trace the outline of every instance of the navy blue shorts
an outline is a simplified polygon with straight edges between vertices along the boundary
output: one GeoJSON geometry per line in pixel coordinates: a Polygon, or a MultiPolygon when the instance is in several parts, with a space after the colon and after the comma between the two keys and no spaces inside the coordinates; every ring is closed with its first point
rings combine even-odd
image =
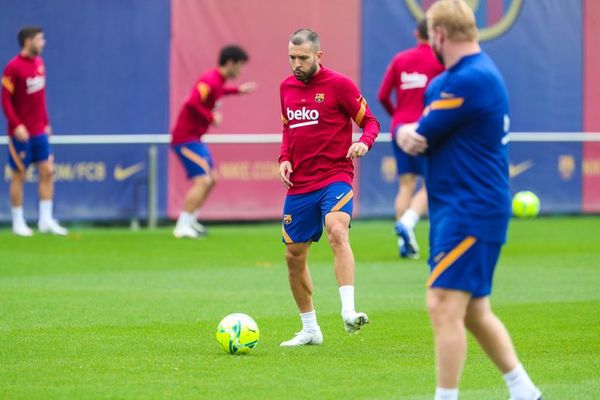
{"type": "Polygon", "coordinates": [[[502,244],[483,241],[472,236],[456,236],[436,241],[430,252],[429,262],[431,273],[427,283],[427,287],[459,290],[471,293],[472,297],[477,298],[491,295],[493,275],[500,253],[502,244]]]}
{"type": "MultiPolygon", "coordinates": [[[[406,153],[399,147],[395,139],[395,135],[391,142],[393,149],[393,151],[396,161],[397,174],[400,175],[411,173],[417,175],[423,176],[425,171],[425,165],[426,161],[424,156],[413,156],[406,153]]],[[[394,128],[393,132],[397,132],[400,126],[394,128]]]]}
{"type": "Polygon", "coordinates": [[[322,234],[325,217],[329,212],[338,211],[344,212],[352,216],[353,208],[353,191],[351,185],[343,182],[335,182],[319,190],[303,194],[290,195],[286,196],[283,213],[282,232],[282,239],[285,244],[296,243],[302,243],[311,241],[318,242],[322,234]]]}
{"type": "Polygon", "coordinates": [[[48,136],[46,133],[36,136],[30,136],[26,142],[22,142],[12,137],[9,140],[8,151],[9,149],[9,164],[13,170],[20,170],[25,171],[30,164],[49,160],[52,154],[51,147],[49,141],[48,136]]]}
{"type": "Polygon", "coordinates": [[[177,155],[186,171],[186,175],[190,179],[194,177],[208,174],[213,169],[214,165],[212,157],[207,146],[201,142],[190,142],[171,146],[171,147],[177,155]]]}

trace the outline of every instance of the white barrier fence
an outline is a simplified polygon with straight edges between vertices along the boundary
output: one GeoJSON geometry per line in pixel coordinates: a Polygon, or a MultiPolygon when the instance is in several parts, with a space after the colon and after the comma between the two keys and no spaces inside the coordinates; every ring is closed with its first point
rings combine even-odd
{"type": "MultiPolygon", "coordinates": [[[[164,134],[131,134],[117,135],[110,134],[108,135],[53,135],[50,142],[54,145],[86,145],[135,144],[148,145],[148,179],[147,183],[148,197],[148,226],[151,228],[156,226],[158,217],[158,151],[157,145],[169,144],[170,135],[164,134]]],[[[517,142],[600,142],[600,133],[568,132],[516,132],[510,134],[510,141],[517,142]]],[[[281,134],[266,133],[258,134],[208,134],[203,136],[203,142],[211,144],[276,144],[281,142],[281,134]]],[[[381,133],[376,142],[391,142],[391,133],[381,133]]],[[[3,135],[0,139],[0,145],[7,145],[8,137],[3,135]]],[[[360,134],[355,135],[355,140],[359,138],[360,134]]]]}

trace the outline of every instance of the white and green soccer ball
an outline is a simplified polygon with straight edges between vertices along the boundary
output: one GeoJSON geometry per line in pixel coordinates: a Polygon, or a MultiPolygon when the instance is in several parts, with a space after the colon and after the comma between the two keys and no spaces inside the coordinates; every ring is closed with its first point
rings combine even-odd
{"type": "Polygon", "coordinates": [[[512,201],[512,211],[514,216],[521,218],[530,218],[534,217],[538,215],[540,210],[540,200],[533,192],[529,191],[522,191],[515,194],[512,201]]]}
{"type": "Polygon", "coordinates": [[[247,315],[242,313],[234,313],[228,315],[222,319],[217,328],[216,337],[218,342],[225,351],[231,354],[243,354],[247,353],[257,345],[260,335],[259,329],[254,319],[247,315]]]}

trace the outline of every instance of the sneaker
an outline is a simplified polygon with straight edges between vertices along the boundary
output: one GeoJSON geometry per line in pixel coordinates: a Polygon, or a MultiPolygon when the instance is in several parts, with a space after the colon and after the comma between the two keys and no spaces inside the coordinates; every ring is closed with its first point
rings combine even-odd
{"type": "Polygon", "coordinates": [[[355,334],[365,325],[369,323],[369,320],[367,314],[360,312],[354,312],[342,316],[344,323],[345,328],[347,332],[351,334],[355,334]]]}
{"type": "Polygon", "coordinates": [[[25,224],[13,224],[12,229],[12,231],[15,235],[23,237],[29,237],[33,236],[33,231],[25,224]]]}
{"type": "Polygon", "coordinates": [[[323,336],[319,327],[315,332],[302,330],[299,332],[297,332],[293,338],[287,341],[282,342],[279,346],[286,347],[294,347],[306,345],[321,345],[323,342],[323,336]]]}
{"type": "Polygon", "coordinates": [[[395,227],[396,233],[399,237],[398,243],[400,256],[403,258],[418,259],[420,255],[419,254],[419,247],[416,240],[413,230],[408,230],[405,226],[398,222],[395,227]]]}
{"type": "Polygon", "coordinates": [[[68,230],[60,225],[57,220],[52,219],[48,220],[42,220],[38,222],[38,228],[41,233],[49,233],[55,235],[65,236],[68,234],[68,230]]]}
{"type": "Polygon", "coordinates": [[[205,236],[207,233],[205,226],[197,221],[193,221],[191,224],[191,227],[201,236],[205,236]]]}
{"type": "Polygon", "coordinates": [[[190,226],[181,225],[176,225],[176,226],[173,232],[175,238],[190,238],[194,239],[199,237],[199,235],[197,231],[190,226]]]}

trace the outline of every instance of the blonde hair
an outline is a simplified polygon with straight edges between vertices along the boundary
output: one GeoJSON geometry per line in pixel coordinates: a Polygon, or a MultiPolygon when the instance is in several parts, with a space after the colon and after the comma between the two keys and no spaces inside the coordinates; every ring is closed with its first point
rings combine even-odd
{"type": "Polygon", "coordinates": [[[428,9],[426,13],[429,29],[432,29],[439,26],[445,29],[449,40],[460,42],[477,40],[478,34],[474,12],[464,0],[439,0],[428,9]]]}

